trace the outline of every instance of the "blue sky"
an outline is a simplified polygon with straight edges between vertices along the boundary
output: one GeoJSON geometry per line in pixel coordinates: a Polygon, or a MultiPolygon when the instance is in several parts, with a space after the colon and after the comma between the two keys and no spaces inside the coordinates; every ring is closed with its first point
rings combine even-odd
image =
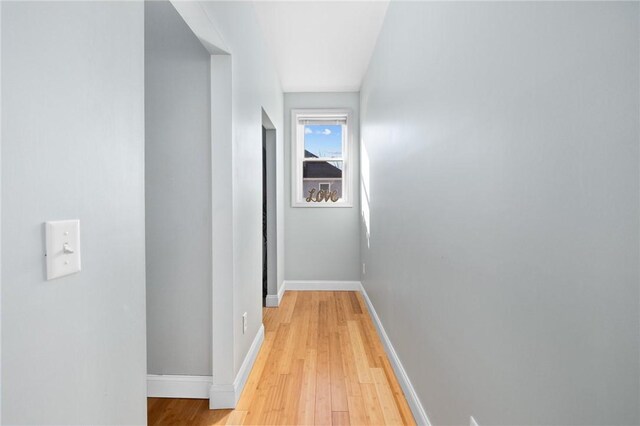
{"type": "Polygon", "coordinates": [[[342,125],[305,125],[305,150],[309,151],[319,157],[337,157],[341,156],[342,144],[342,125]]]}

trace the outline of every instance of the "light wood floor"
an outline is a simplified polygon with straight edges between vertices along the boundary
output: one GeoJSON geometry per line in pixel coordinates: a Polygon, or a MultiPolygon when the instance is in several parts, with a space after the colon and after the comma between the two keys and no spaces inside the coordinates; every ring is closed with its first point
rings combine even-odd
{"type": "Polygon", "coordinates": [[[293,425],[351,425],[416,424],[385,353],[360,293],[354,292],[303,292],[287,291],[279,308],[264,308],[265,339],[236,410],[208,410],[208,400],[148,398],[148,425],[211,425],[215,424],[250,425],[282,424],[293,425]]]}

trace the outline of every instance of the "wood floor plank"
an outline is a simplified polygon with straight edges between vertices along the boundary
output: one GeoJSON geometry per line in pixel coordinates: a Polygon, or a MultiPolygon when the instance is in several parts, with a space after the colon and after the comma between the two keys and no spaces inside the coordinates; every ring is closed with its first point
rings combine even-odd
{"type": "Polygon", "coordinates": [[[298,425],[349,425],[416,424],[361,295],[356,292],[301,292],[287,291],[279,308],[263,308],[265,339],[235,410],[208,410],[208,400],[148,398],[148,424],[161,426],[178,425],[258,425],[275,424],[298,425]]]}
{"type": "MultiPolygon", "coordinates": [[[[364,403],[363,395],[354,396],[356,395],[348,395],[349,417],[349,421],[351,425],[368,425],[368,420],[366,414],[364,403]]],[[[360,387],[359,383],[357,387],[360,387]]]]}
{"type": "Polygon", "coordinates": [[[275,381],[272,386],[270,386],[265,396],[265,401],[259,413],[256,413],[251,417],[256,419],[253,424],[275,424],[276,420],[281,416],[282,407],[284,406],[284,397],[288,375],[278,374],[275,379],[275,381]]]}
{"type": "Polygon", "coordinates": [[[331,403],[331,387],[329,334],[326,332],[328,320],[327,315],[327,302],[320,302],[320,313],[319,328],[321,331],[318,338],[318,360],[316,382],[315,422],[315,424],[322,425],[330,425],[332,408],[331,403]]]}
{"type": "Polygon", "coordinates": [[[402,420],[398,408],[383,370],[375,367],[372,371],[372,375],[375,381],[375,386],[382,411],[384,416],[385,424],[402,424],[402,420]]]}
{"type": "Polygon", "coordinates": [[[317,349],[309,349],[304,363],[302,385],[298,407],[297,419],[296,423],[300,425],[313,425],[315,417],[316,396],[317,354],[317,349]]]}
{"type": "Polygon", "coordinates": [[[340,347],[340,338],[338,332],[330,332],[329,341],[330,350],[329,354],[330,358],[330,364],[331,400],[331,407],[333,411],[338,412],[348,411],[347,393],[345,381],[345,375],[342,363],[342,357],[340,347]]]}
{"type": "MultiPolygon", "coordinates": [[[[198,420],[191,423],[186,423],[184,424],[207,425],[224,425],[227,421],[232,411],[233,410],[212,410],[204,409],[199,415],[198,420]]],[[[175,423],[160,423],[163,425],[172,425],[175,423]]]]}
{"type": "Polygon", "coordinates": [[[352,310],[355,314],[361,314],[363,313],[362,309],[355,292],[347,292],[349,300],[351,304],[352,310]]]}
{"type": "Polygon", "coordinates": [[[242,408],[248,408],[248,411],[246,420],[247,424],[264,424],[265,419],[271,408],[274,403],[274,389],[278,384],[278,380],[281,378],[277,368],[274,368],[277,364],[289,339],[289,335],[290,323],[280,323],[277,329],[266,334],[269,335],[275,335],[273,344],[262,373],[251,401],[242,401],[242,408]]]}
{"type": "Polygon", "coordinates": [[[301,292],[285,292],[285,293],[281,302],[281,306],[277,309],[281,310],[281,322],[290,323],[296,303],[297,296],[301,292]]]}
{"type": "Polygon", "coordinates": [[[380,402],[378,396],[375,384],[369,383],[364,383],[359,386],[361,386],[367,418],[367,423],[373,425],[380,425],[385,424],[385,420],[380,402]]]}
{"type": "Polygon", "coordinates": [[[312,304],[310,310],[310,315],[308,331],[306,346],[307,349],[317,349],[318,326],[319,316],[319,305],[321,298],[320,292],[312,292],[312,304]]]}
{"type": "Polygon", "coordinates": [[[247,411],[235,409],[230,414],[227,420],[226,425],[230,426],[243,425],[247,415],[247,411]]]}
{"type": "Polygon", "coordinates": [[[265,333],[269,332],[276,329],[279,324],[279,309],[263,307],[263,323],[265,327],[265,333]]]}
{"type": "Polygon", "coordinates": [[[287,382],[282,406],[281,415],[279,418],[279,424],[292,425],[296,424],[298,411],[298,406],[300,401],[299,396],[301,391],[304,366],[304,360],[296,359],[293,362],[287,382]]]}
{"type": "Polygon", "coordinates": [[[349,321],[354,319],[355,312],[349,296],[348,292],[341,291],[339,294],[340,301],[343,307],[345,314],[345,320],[349,321]]]}
{"type": "Polygon", "coordinates": [[[189,413],[192,411],[193,401],[192,399],[177,400],[173,399],[166,399],[163,403],[163,412],[156,418],[155,425],[187,425],[190,417],[189,413]]]}
{"type": "Polygon", "coordinates": [[[290,329],[290,324],[286,323],[280,324],[280,325],[275,333],[274,343],[268,357],[257,387],[258,391],[263,392],[268,392],[274,386],[278,379],[279,373],[279,362],[289,341],[290,329]]]}
{"type": "Polygon", "coordinates": [[[352,396],[361,396],[361,390],[359,384],[360,383],[356,367],[356,363],[351,345],[351,339],[347,326],[338,326],[338,332],[340,343],[340,348],[345,379],[345,385],[347,392],[347,397],[352,396]]]}
{"type": "Polygon", "coordinates": [[[167,399],[161,398],[148,398],[148,408],[147,406],[148,413],[148,417],[147,419],[148,425],[156,425],[159,417],[163,414],[165,408],[163,402],[167,399]]]}
{"type": "Polygon", "coordinates": [[[244,424],[251,425],[256,425],[260,424],[260,419],[262,418],[266,408],[267,392],[258,392],[254,397],[250,405],[249,409],[245,418],[244,424]]]}
{"type": "Polygon", "coordinates": [[[382,367],[379,363],[378,355],[380,350],[377,344],[377,335],[373,336],[370,328],[368,318],[361,314],[358,319],[358,329],[359,329],[363,344],[363,348],[370,368],[377,368],[382,367]]]}
{"type": "MultiPolygon", "coordinates": [[[[278,370],[279,374],[289,374],[291,368],[293,364],[294,354],[298,340],[300,337],[300,330],[302,326],[302,321],[305,321],[303,316],[300,321],[289,322],[289,332],[287,341],[285,343],[278,361],[278,370]]],[[[295,301],[296,305],[298,304],[297,298],[295,301]]]]}
{"type": "Polygon", "coordinates": [[[346,326],[346,316],[345,311],[340,295],[341,292],[332,292],[332,302],[335,307],[336,311],[336,318],[338,326],[346,326]]]}
{"type": "Polygon", "coordinates": [[[254,364],[254,366],[247,380],[247,382],[236,407],[236,410],[244,411],[248,411],[258,389],[258,385],[261,378],[275,339],[275,334],[270,332],[265,338],[262,346],[254,364]]]}
{"type": "Polygon", "coordinates": [[[357,321],[351,320],[347,321],[347,325],[351,341],[351,346],[354,356],[358,378],[360,383],[373,383],[373,380],[370,374],[370,368],[360,331],[359,326],[357,321]]]}
{"type": "Polygon", "coordinates": [[[408,425],[414,425],[416,424],[407,401],[394,373],[393,368],[385,355],[381,354],[379,357],[380,363],[383,367],[388,383],[390,384],[393,395],[402,418],[403,424],[408,425]]]}
{"type": "Polygon", "coordinates": [[[346,411],[336,411],[332,412],[332,422],[333,426],[350,426],[349,417],[349,413],[346,411]]]}
{"type": "MultiPolygon", "coordinates": [[[[305,359],[308,347],[307,344],[310,332],[312,316],[314,315],[313,302],[313,297],[312,292],[304,292],[307,293],[301,300],[299,312],[293,313],[296,315],[297,333],[297,339],[294,343],[293,359],[305,359]]],[[[314,331],[317,335],[317,330],[314,331]]]]}

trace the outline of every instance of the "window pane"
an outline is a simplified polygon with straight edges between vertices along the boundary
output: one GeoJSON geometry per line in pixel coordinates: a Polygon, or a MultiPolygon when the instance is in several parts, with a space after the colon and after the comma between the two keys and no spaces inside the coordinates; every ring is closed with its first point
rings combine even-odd
{"type": "Polygon", "coordinates": [[[332,161],[328,162],[322,161],[305,161],[303,164],[303,178],[302,197],[309,202],[323,202],[330,203],[342,198],[343,161],[332,161]]]}
{"type": "Polygon", "coordinates": [[[304,125],[304,140],[305,158],[340,158],[343,156],[342,151],[342,125],[327,125],[313,124],[311,125],[304,125]]]}

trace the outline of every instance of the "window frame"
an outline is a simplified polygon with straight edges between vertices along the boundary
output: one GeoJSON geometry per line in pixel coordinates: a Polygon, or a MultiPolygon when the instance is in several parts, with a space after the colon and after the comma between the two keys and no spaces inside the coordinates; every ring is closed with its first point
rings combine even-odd
{"type": "Polygon", "coordinates": [[[291,207],[318,208],[353,208],[353,183],[351,158],[353,158],[353,145],[351,124],[352,110],[343,108],[334,109],[292,109],[291,115],[291,207]],[[342,161],[343,165],[342,174],[342,198],[337,202],[305,202],[306,195],[302,194],[303,184],[304,140],[304,124],[300,124],[300,120],[319,120],[332,118],[345,119],[342,137],[342,157],[338,159],[332,158],[322,158],[315,161],[342,161]]]}

